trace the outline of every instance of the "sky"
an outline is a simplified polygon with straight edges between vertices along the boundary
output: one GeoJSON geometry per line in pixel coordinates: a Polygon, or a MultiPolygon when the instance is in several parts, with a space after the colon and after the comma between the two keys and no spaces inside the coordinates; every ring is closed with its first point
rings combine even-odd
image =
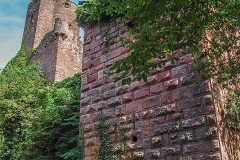
{"type": "MultiPolygon", "coordinates": [[[[6,67],[5,66],[9,60],[14,57],[20,48],[21,42],[22,42],[22,38],[25,22],[28,4],[33,0],[0,0],[0,68],[6,67]]],[[[71,0],[71,1],[76,3],[77,4],[79,0],[71,0]]]]}

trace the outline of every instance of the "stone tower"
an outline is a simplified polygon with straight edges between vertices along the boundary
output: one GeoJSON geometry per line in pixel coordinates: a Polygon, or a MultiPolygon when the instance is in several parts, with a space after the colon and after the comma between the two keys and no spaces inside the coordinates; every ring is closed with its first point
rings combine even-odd
{"type": "Polygon", "coordinates": [[[81,66],[82,54],[82,45],[79,39],[79,28],[75,19],[76,19],[75,10],[77,9],[77,5],[72,2],[68,0],[32,0],[28,7],[25,28],[23,36],[23,40],[26,46],[27,51],[32,48],[36,48],[36,51],[32,58],[33,61],[40,61],[42,69],[46,77],[52,82],[56,82],[72,76],[77,73],[81,72],[82,68],[81,66]]]}

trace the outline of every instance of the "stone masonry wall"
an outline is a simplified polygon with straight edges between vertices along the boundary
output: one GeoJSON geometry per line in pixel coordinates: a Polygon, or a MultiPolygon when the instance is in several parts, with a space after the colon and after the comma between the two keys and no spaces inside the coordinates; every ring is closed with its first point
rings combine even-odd
{"type": "MultiPolygon", "coordinates": [[[[191,61],[191,55],[179,50],[175,52],[175,56],[181,58],[176,64],[172,65],[170,61],[166,60],[166,65],[161,69],[149,76],[147,84],[142,81],[133,83],[129,85],[122,86],[120,82],[114,82],[113,78],[120,75],[108,69],[115,63],[129,56],[130,52],[129,50],[121,46],[120,37],[129,38],[128,29],[127,24],[112,22],[103,26],[97,26],[93,28],[89,28],[85,30],[85,38],[83,60],[82,91],[81,96],[80,121],[84,125],[85,149],[85,159],[93,160],[99,148],[100,144],[99,136],[97,126],[100,120],[101,114],[113,124],[115,120],[121,128],[126,128],[128,133],[127,150],[127,159],[144,159],[149,160],[153,159],[168,160],[222,160],[219,148],[219,140],[215,114],[215,109],[211,89],[210,81],[206,80],[201,84],[195,87],[194,83],[198,80],[198,76],[193,74],[193,67],[191,61]],[[136,142],[131,141],[133,136],[135,138],[136,142]],[[119,108],[121,108],[122,115],[119,114],[119,108]]],[[[113,140],[115,135],[114,130],[110,131],[113,140]]]]}
{"type": "Polygon", "coordinates": [[[60,81],[66,78],[71,77],[75,74],[81,72],[82,50],[82,45],[79,39],[79,27],[76,21],[76,17],[75,10],[77,9],[77,5],[70,1],[66,0],[33,0],[29,5],[24,33],[23,40],[26,45],[26,49],[36,48],[36,51],[32,58],[33,61],[40,61],[42,69],[45,75],[51,82],[55,82],[60,81]]]}

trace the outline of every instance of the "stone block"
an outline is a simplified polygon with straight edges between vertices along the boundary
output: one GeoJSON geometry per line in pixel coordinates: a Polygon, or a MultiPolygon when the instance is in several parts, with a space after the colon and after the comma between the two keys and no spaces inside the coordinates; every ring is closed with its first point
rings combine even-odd
{"type": "Polygon", "coordinates": [[[160,149],[149,149],[145,150],[145,159],[155,159],[160,158],[160,149]]]}
{"type": "Polygon", "coordinates": [[[171,74],[173,78],[176,77],[183,75],[188,73],[188,66],[186,63],[185,65],[179,66],[172,69],[171,70],[171,74]]]}
{"type": "Polygon", "coordinates": [[[150,93],[153,94],[157,94],[163,91],[164,87],[163,89],[163,83],[160,83],[150,86],[150,93]]]}
{"type": "Polygon", "coordinates": [[[155,118],[150,120],[150,125],[156,127],[154,126],[158,126],[164,123],[165,123],[165,116],[160,116],[162,117],[155,118]]]}
{"type": "Polygon", "coordinates": [[[101,110],[107,107],[108,107],[108,102],[106,101],[102,101],[98,102],[98,110],[101,110]]]}
{"type": "Polygon", "coordinates": [[[91,97],[88,97],[81,100],[81,106],[85,106],[90,104],[91,102],[91,97]]]}
{"type": "Polygon", "coordinates": [[[98,80],[94,82],[90,85],[92,86],[90,87],[95,88],[100,86],[105,82],[102,80],[98,80]]]}
{"type": "Polygon", "coordinates": [[[170,122],[179,121],[182,119],[183,119],[183,113],[175,113],[173,114],[167,114],[166,117],[166,122],[170,122]]]}
{"type": "Polygon", "coordinates": [[[116,95],[118,95],[128,92],[129,87],[130,86],[127,85],[123,86],[116,88],[116,95]]]}
{"type": "Polygon", "coordinates": [[[189,93],[188,94],[189,90],[188,92],[188,87],[183,87],[173,90],[172,94],[174,102],[175,101],[182,100],[182,99],[186,99],[187,98],[189,93]]]}
{"type": "Polygon", "coordinates": [[[139,82],[137,81],[135,82],[134,82],[130,84],[130,88],[131,90],[135,90],[139,88],[139,82]]]}
{"type": "Polygon", "coordinates": [[[180,130],[180,126],[179,122],[173,122],[171,123],[163,124],[155,128],[154,135],[163,135],[165,133],[178,132],[180,130]]]}
{"type": "Polygon", "coordinates": [[[124,103],[129,102],[131,102],[133,99],[133,93],[126,93],[128,94],[124,94],[123,97],[123,101],[124,103]]]}
{"type": "Polygon", "coordinates": [[[145,98],[143,101],[143,108],[145,109],[153,107],[157,106],[156,107],[161,105],[161,100],[159,96],[152,96],[154,97],[145,98]]]}
{"type": "Polygon", "coordinates": [[[147,88],[140,89],[134,92],[134,97],[135,99],[142,98],[149,95],[149,87],[145,87],[147,88]]]}
{"type": "Polygon", "coordinates": [[[195,106],[201,106],[202,104],[202,97],[195,97],[197,98],[190,99],[184,100],[186,101],[181,101],[176,103],[177,109],[178,111],[182,111],[182,110],[187,108],[191,108],[195,106]]]}
{"type": "Polygon", "coordinates": [[[175,112],[176,109],[176,105],[174,104],[170,104],[162,107],[159,107],[155,109],[155,116],[158,116],[166,114],[175,112]]]}
{"type": "Polygon", "coordinates": [[[160,81],[163,81],[171,78],[171,74],[170,70],[166,70],[168,71],[161,72],[160,75],[160,81]]]}
{"type": "Polygon", "coordinates": [[[164,157],[170,155],[177,155],[181,154],[181,145],[176,145],[172,146],[162,147],[162,153],[161,151],[162,155],[160,156],[164,157]]]}
{"type": "Polygon", "coordinates": [[[188,128],[201,126],[205,125],[206,121],[204,116],[199,116],[201,117],[195,117],[190,119],[182,120],[181,124],[182,122],[182,128],[184,129],[188,128]]]}
{"type": "Polygon", "coordinates": [[[108,91],[107,91],[103,93],[103,99],[107,99],[115,96],[115,90],[113,89],[108,91]]]}
{"type": "Polygon", "coordinates": [[[142,151],[136,151],[134,152],[133,153],[133,160],[143,160],[144,158],[144,152],[142,151]]]}
{"type": "Polygon", "coordinates": [[[197,107],[186,109],[184,111],[184,118],[188,118],[200,116],[202,115],[214,113],[215,109],[214,106],[197,106],[197,107]]]}
{"type": "Polygon", "coordinates": [[[101,95],[99,94],[94,94],[96,95],[92,95],[92,101],[95,102],[102,100],[101,99],[101,95]]]}
{"type": "Polygon", "coordinates": [[[173,98],[172,93],[170,90],[169,92],[165,92],[161,94],[162,105],[164,105],[169,104],[173,102],[173,98]]]}
{"type": "Polygon", "coordinates": [[[137,113],[142,111],[142,100],[140,99],[141,100],[134,101],[127,104],[126,105],[126,114],[128,114],[137,113]]]}
{"type": "Polygon", "coordinates": [[[100,88],[97,88],[90,90],[87,92],[87,96],[90,96],[95,94],[99,94],[101,91],[101,89],[100,88]]]}
{"type": "Polygon", "coordinates": [[[211,126],[207,126],[209,127],[198,128],[195,130],[196,140],[207,139],[212,138],[217,136],[217,127],[211,126]]]}
{"type": "Polygon", "coordinates": [[[96,72],[95,74],[89,75],[87,78],[87,82],[90,83],[97,80],[98,78],[98,74],[96,72]]]}
{"type": "Polygon", "coordinates": [[[192,83],[197,82],[198,78],[198,75],[197,75],[193,73],[189,73],[191,74],[184,75],[180,77],[180,81],[181,85],[184,85],[192,83]]]}
{"type": "Polygon", "coordinates": [[[153,148],[157,148],[161,147],[162,143],[162,136],[154,136],[156,137],[152,137],[151,143],[152,141],[152,146],[153,148]]]}
{"type": "Polygon", "coordinates": [[[85,107],[85,110],[87,114],[93,113],[97,111],[97,104],[92,104],[90,105],[85,107]]]}
{"type": "Polygon", "coordinates": [[[154,115],[154,114],[153,110],[146,110],[148,111],[143,111],[142,114],[142,119],[152,119],[154,115]]]}
{"type": "Polygon", "coordinates": [[[194,134],[193,130],[188,130],[190,131],[183,131],[179,133],[173,133],[169,135],[169,140],[170,144],[184,143],[193,141],[195,140],[194,138],[194,134]]]}
{"type": "Polygon", "coordinates": [[[114,97],[107,100],[108,104],[109,107],[116,106],[120,105],[122,102],[122,97],[120,96],[116,96],[118,97],[114,97]]]}
{"type": "Polygon", "coordinates": [[[195,142],[187,144],[184,144],[183,147],[183,151],[184,155],[192,153],[206,153],[211,151],[211,145],[210,141],[201,141],[199,142],[195,142]]]}
{"type": "Polygon", "coordinates": [[[84,85],[82,86],[81,87],[81,91],[84,92],[89,90],[90,89],[90,85],[84,85]]]}
{"type": "Polygon", "coordinates": [[[206,92],[209,92],[211,90],[209,81],[206,81],[202,82],[203,83],[196,85],[198,86],[192,86],[190,89],[190,96],[193,97],[197,95],[202,94],[206,92]]]}
{"type": "Polygon", "coordinates": [[[167,90],[171,90],[177,88],[179,84],[179,82],[178,78],[174,78],[176,79],[172,79],[164,82],[164,86],[165,92],[167,90]]]}

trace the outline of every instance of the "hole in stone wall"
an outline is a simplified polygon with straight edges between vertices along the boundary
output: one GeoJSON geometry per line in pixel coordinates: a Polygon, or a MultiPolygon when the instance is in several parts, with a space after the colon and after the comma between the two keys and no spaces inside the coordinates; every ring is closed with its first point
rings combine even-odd
{"type": "Polygon", "coordinates": [[[137,142],[137,136],[132,136],[132,142],[137,142]]]}

